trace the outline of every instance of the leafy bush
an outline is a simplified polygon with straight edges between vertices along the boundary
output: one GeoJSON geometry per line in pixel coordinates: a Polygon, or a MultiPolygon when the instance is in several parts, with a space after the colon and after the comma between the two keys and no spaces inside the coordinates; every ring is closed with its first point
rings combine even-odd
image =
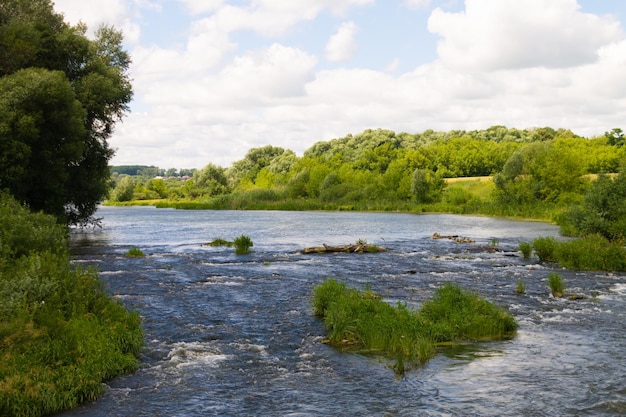
{"type": "Polygon", "coordinates": [[[626,169],[615,178],[605,175],[600,175],[593,183],[585,195],[582,205],[575,206],[567,212],[561,228],[569,233],[580,236],[599,234],[609,240],[626,240],[626,169]]]}
{"type": "Polygon", "coordinates": [[[520,242],[519,244],[519,248],[523,255],[524,259],[529,259],[532,253],[532,246],[530,243],[526,242],[520,242]]]}
{"type": "Polygon", "coordinates": [[[250,237],[242,234],[242,235],[234,239],[234,243],[236,250],[236,254],[247,254],[250,252],[249,248],[253,246],[253,243],[250,237]]]}
{"type": "Polygon", "coordinates": [[[403,373],[407,365],[413,363],[423,363],[434,355],[436,344],[466,339],[498,339],[512,336],[517,328],[517,324],[511,316],[500,308],[471,292],[463,290],[456,285],[448,283],[437,290],[432,300],[425,302],[420,312],[409,309],[406,304],[399,303],[394,306],[384,301],[369,289],[363,291],[347,288],[345,284],[332,278],[315,287],[312,302],[314,314],[322,318],[328,331],[328,343],[344,350],[380,352],[397,361],[394,367],[397,373],[403,373]]]}
{"type": "Polygon", "coordinates": [[[626,271],[626,250],[621,242],[611,242],[601,236],[597,235],[559,243],[556,249],[556,257],[560,265],[569,269],[580,270],[626,271]]]}
{"type": "Polygon", "coordinates": [[[539,258],[540,261],[545,262],[557,262],[555,251],[558,244],[557,240],[551,237],[539,237],[541,238],[534,239],[532,245],[535,252],[539,258]]]}

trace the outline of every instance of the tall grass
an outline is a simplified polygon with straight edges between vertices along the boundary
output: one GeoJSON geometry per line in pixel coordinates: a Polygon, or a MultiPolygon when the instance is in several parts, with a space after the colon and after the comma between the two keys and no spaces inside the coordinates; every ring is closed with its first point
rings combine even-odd
{"type": "Polygon", "coordinates": [[[137,366],[137,359],[144,341],[138,314],[128,311],[103,291],[96,270],[70,266],[66,240],[67,229],[57,225],[52,217],[30,213],[8,197],[0,195],[0,234],[2,240],[0,254],[0,416],[39,416],[53,413],[76,406],[80,402],[95,399],[102,391],[102,382],[117,375],[133,371],[137,366]]]}
{"type": "Polygon", "coordinates": [[[623,246],[624,242],[610,242],[602,236],[595,235],[566,241],[559,241],[550,237],[536,238],[531,245],[541,262],[557,262],[562,266],[569,269],[582,270],[626,271],[626,248],[623,246]]]}
{"type": "Polygon", "coordinates": [[[548,285],[550,289],[551,293],[554,297],[562,297],[565,289],[565,285],[560,275],[556,273],[550,273],[548,277],[548,285]]]}
{"type": "Polygon", "coordinates": [[[314,314],[322,318],[328,333],[327,343],[340,349],[349,351],[382,353],[396,362],[394,368],[398,373],[402,373],[413,364],[423,363],[434,356],[436,346],[441,343],[472,339],[498,339],[511,337],[517,329],[517,323],[508,313],[474,293],[462,289],[456,285],[448,283],[438,289],[432,299],[424,303],[420,311],[414,311],[402,303],[392,305],[382,300],[369,289],[362,291],[350,288],[334,279],[330,279],[315,287],[312,302],[314,314]]]}
{"type": "Polygon", "coordinates": [[[234,242],[235,250],[236,254],[248,254],[250,251],[250,247],[252,247],[253,243],[250,237],[242,234],[238,237],[234,239],[233,244],[234,242]]]}

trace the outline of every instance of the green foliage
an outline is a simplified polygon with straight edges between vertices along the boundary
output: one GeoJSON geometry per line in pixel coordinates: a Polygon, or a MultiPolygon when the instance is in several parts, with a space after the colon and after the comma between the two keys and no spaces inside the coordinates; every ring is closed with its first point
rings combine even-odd
{"type": "Polygon", "coordinates": [[[550,273],[548,277],[548,285],[550,289],[551,293],[554,297],[562,297],[565,289],[565,285],[560,275],[556,273],[550,273]]]}
{"type": "Polygon", "coordinates": [[[519,245],[519,250],[522,252],[524,259],[530,259],[530,257],[532,253],[532,246],[530,243],[526,242],[520,242],[519,245]]]}
{"type": "Polygon", "coordinates": [[[123,50],[121,33],[109,27],[101,27],[96,31],[94,41],[86,37],[86,27],[82,24],[72,27],[63,22],[63,16],[54,12],[52,2],[48,0],[9,1],[2,5],[0,12],[0,150],[0,189],[7,189],[18,201],[27,203],[35,212],[41,210],[55,216],[63,223],[80,224],[90,220],[98,204],[107,194],[110,173],[108,163],[113,153],[107,142],[115,124],[125,113],[132,96],[132,90],[127,73],[130,62],[128,54],[123,50]]]}
{"type": "Polygon", "coordinates": [[[555,252],[558,263],[565,268],[577,270],[626,271],[626,249],[623,245],[623,242],[617,241],[612,242],[601,236],[595,235],[563,242],[559,242],[555,252]]]}
{"type": "Polygon", "coordinates": [[[120,179],[112,192],[111,199],[114,201],[120,202],[131,201],[134,196],[134,190],[136,186],[136,180],[130,176],[126,175],[120,179]]]}
{"type": "MultiPolygon", "coordinates": [[[[569,233],[579,234],[567,219],[595,215],[583,207],[584,196],[591,184],[588,173],[613,172],[626,160],[626,147],[609,146],[607,137],[581,138],[566,130],[546,127],[521,130],[494,126],[485,130],[438,132],[430,130],[417,134],[397,133],[387,130],[367,130],[359,134],[314,144],[300,159],[291,151],[269,146],[253,149],[242,159],[226,170],[210,164],[201,172],[197,171],[191,181],[166,181],[168,201],[157,202],[158,206],[198,209],[361,210],[469,213],[539,219],[557,222],[569,233]],[[565,215],[576,206],[582,207],[575,215],[565,215]],[[469,178],[459,177],[465,175],[481,175],[469,178]]],[[[133,199],[155,199],[163,197],[149,184],[150,177],[137,179],[133,199]]],[[[617,234],[625,227],[618,222],[613,224],[610,233],[617,234]]],[[[164,170],[147,166],[152,174],[164,175],[164,170]]],[[[623,218],[616,198],[615,211],[616,217],[623,218]]],[[[596,225],[596,219],[587,223],[596,225]]]]}
{"type": "Polygon", "coordinates": [[[419,314],[438,331],[433,336],[440,342],[455,340],[493,338],[498,339],[505,338],[513,334],[517,330],[517,325],[513,317],[499,307],[470,291],[464,290],[457,285],[451,283],[447,283],[438,289],[431,300],[424,302],[419,314]]]}
{"type": "Polygon", "coordinates": [[[142,250],[136,247],[133,247],[128,250],[125,255],[126,257],[130,257],[134,258],[139,257],[144,257],[145,255],[142,250]]]}
{"type": "Polygon", "coordinates": [[[614,128],[609,132],[605,132],[605,136],[607,139],[607,143],[612,146],[620,147],[624,146],[625,142],[624,134],[621,128],[614,128]]]}
{"type": "Polygon", "coordinates": [[[518,280],[516,286],[516,294],[525,294],[526,292],[526,285],[524,281],[520,280],[518,280]]]}
{"type": "Polygon", "coordinates": [[[234,239],[233,243],[234,243],[236,254],[248,254],[250,251],[250,247],[252,247],[253,243],[250,237],[242,234],[242,235],[234,239]]]}
{"type": "Polygon", "coordinates": [[[135,370],[143,342],[143,337],[138,314],[129,312],[119,303],[103,292],[96,270],[70,266],[67,248],[67,229],[58,225],[52,216],[32,213],[5,195],[0,195],[0,350],[2,357],[0,364],[0,416],[37,416],[59,412],[87,400],[94,400],[103,390],[102,382],[121,374],[135,370]]]}
{"type": "Polygon", "coordinates": [[[312,302],[314,314],[322,318],[328,331],[328,343],[339,348],[360,352],[381,352],[396,361],[394,368],[399,374],[412,364],[425,362],[435,354],[435,346],[440,343],[471,339],[497,339],[511,337],[517,329],[517,324],[513,318],[501,309],[475,294],[448,283],[438,289],[432,299],[424,303],[421,311],[413,311],[401,302],[394,306],[382,300],[368,288],[364,292],[352,289],[334,279],[330,279],[315,287],[312,302]]]}
{"type": "Polygon", "coordinates": [[[565,215],[562,224],[562,229],[579,236],[599,234],[610,240],[618,241],[626,239],[626,170],[622,172],[614,178],[607,175],[600,175],[591,185],[584,197],[582,204],[572,207],[565,215]]]}
{"type": "Polygon", "coordinates": [[[536,254],[541,262],[557,262],[556,253],[556,248],[558,244],[557,240],[551,237],[541,237],[533,240],[532,246],[536,254]]]}
{"type": "Polygon", "coordinates": [[[218,246],[224,246],[231,247],[235,244],[232,242],[221,238],[217,238],[207,244],[209,246],[217,247],[218,246]]]}
{"type": "Polygon", "coordinates": [[[411,191],[415,199],[419,203],[429,203],[441,200],[441,192],[445,186],[445,182],[441,176],[429,170],[421,169],[416,169],[413,173],[411,183],[411,191]]]}

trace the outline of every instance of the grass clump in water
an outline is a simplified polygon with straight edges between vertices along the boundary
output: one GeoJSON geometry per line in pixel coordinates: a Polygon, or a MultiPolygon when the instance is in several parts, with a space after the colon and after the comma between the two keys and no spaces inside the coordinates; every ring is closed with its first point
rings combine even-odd
{"type": "Polygon", "coordinates": [[[313,309],[315,314],[322,318],[328,331],[327,342],[331,345],[346,351],[381,353],[395,360],[395,372],[402,374],[409,365],[422,363],[434,356],[436,345],[464,340],[491,339],[501,339],[511,337],[517,329],[517,323],[508,313],[474,293],[462,289],[457,285],[448,283],[438,289],[432,299],[424,303],[420,311],[412,310],[404,303],[390,304],[384,301],[368,288],[364,291],[352,289],[334,279],[330,279],[315,287],[313,297],[313,309]]]}
{"type": "Polygon", "coordinates": [[[548,277],[548,285],[550,289],[551,293],[554,297],[562,297],[565,289],[565,285],[560,275],[555,273],[550,273],[548,277]]]}
{"type": "Polygon", "coordinates": [[[526,285],[524,281],[520,280],[517,281],[516,290],[516,294],[525,294],[526,292],[526,285]]]}
{"type": "Polygon", "coordinates": [[[234,239],[235,250],[236,254],[248,254],[250,251],[250,247],[252,247],[253,243],[250,237],[242,234],[242,235],[234,239]]]}
{"type": "Polygon", "coordinates": [[[215,247],[222,246],[231,247],[235,244],[232,242],[221,238],[217,238],[212,241],[204,245],[215,247]]]}
{"type": "Polygon", "coordinates": [[[532,246],[530,243],[526,242],[520,242],[519,245],[519,249],[522,253],[524,259],[530,259],[532,252],[532,246]]]}
{"type": "Polygon", "coordinates": [[[133,247],[128,250],[125,255],[127,257],[144,257],[145,255],[142,250],[136,247],[133,247]]]}

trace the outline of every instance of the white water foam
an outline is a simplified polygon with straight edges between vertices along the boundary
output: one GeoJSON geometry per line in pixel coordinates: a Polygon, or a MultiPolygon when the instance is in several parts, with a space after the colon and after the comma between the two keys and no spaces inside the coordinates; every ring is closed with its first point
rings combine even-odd
{"type": "Polygon", "coordinates": [[[171,345],[171,349],[167,356],[168,361],[166,365],[178,368],[185,367],[202,366],[217,367],[219,363],[229,359],[229,355],[222,354],[218,349],[208,343],[198,342],[178,342],[171,345]]]}

